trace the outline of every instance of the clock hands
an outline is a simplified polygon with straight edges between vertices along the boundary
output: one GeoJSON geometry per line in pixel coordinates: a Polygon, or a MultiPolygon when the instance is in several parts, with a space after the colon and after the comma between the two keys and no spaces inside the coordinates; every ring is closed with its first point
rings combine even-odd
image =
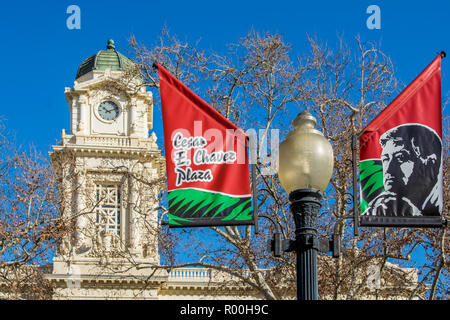
{"type": "Polygon", "coordinates": [[[105,107],[101,108],[104,109],[102,110],[108,113],[110,113],[115,110],[114,106],[112,109],[108,109],[105,107]]]}
{"type": "Polygon", "coordinates": [[[106,102],[101,104],[98,110],[102,117],[106,120],[112,120],[116,118],[118,116],[119,112],[119,108],[113,103],[108,103],[106,102]]]}

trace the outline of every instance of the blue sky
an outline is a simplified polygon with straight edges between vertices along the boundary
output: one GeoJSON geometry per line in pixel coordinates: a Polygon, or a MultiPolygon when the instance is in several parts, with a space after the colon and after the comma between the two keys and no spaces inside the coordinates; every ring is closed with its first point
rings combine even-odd
{"type": "MultiPolygon", "coordinates": [[[[305,34],[316,34],[321,39],[334,43],[338,34],[349,40],[358,33],[365,40],[377,42],[392,59],[396,67],[397,77],[405,84],[410,82],[442,49],[450,53],[449,21],[450,2],[446,0],[410,1],[353,1],[262,1],[149,1],[139,0],[117,1],[92,1],[72,0],[68,1],[38,1],[2,2],[0,12],[0,37],[2,45],[0,52],[1,69],[0,86],[1,93],[0,114],[8,130],[16,133],[19,142],[25,145],[32,143],[45,154],[59,139],[62,128],[69,129],[69,110],[64,95],[64,87],[71,87],[79,64],[86,58],[106,46],[106,39],[113,38],[116,42],[116,48],[123,53],[127,52],[127,37],[133,32],[138,40],[150,44],[154,42],[164,24],[182,39],[193,41],[201,39],[202,49],[225,50],[225,44],[236,42],[252,28],[261,32],[268,31],[281,34],[287,42],[291,43],[296,54],[301,54],[308,49],[305,34]],[[381,30],[370,30],[365,26],[368,15],[365,8],[374,4],[381,8],[381,30]],[[81,8],[81,30],[70,30],[66,27],[67,7],[74,4],[81,8]]],[[[450,90],[450,61],[448,57],[443,62],[443,95],[450,90]]],[[[162,127],[157,123],[155,127],[158,135],[162,127]]],[[[155,114],[155,119],[161,118],[159,114],[155,114]]]]}

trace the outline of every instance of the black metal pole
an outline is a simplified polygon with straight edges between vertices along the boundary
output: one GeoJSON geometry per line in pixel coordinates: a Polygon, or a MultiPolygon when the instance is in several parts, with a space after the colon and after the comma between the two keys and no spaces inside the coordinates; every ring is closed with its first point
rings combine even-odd
{"type": "Polygon", "coordinates": [[[318,300],[318,285],[317,262],[318,241],[317,240],[317,217],[321,207],[320,201],[322,197],[319,191],[314,189],[299,189],[290,193],[289,198],[296,228],[296,238],[295,243],[297,255],[297,300],[318,300]]]}

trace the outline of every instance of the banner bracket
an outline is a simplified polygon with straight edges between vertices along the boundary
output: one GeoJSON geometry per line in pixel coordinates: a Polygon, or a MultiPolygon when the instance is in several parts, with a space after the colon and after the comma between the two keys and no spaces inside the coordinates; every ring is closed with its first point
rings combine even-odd
{"type": "Polygon", "coordinates": [[[355,135],[352,135],[352,141],[351,146],[352,150],[353,184],[353,207],[354,227],[354,236],[358,237],[359,233],[359,208],[357,196],[357,162],[357,145],[358,135],[353,134],[355,135]]]}
{"type": "Polygon", "coordinates": [[[256,178],[256,164],[251,164],[251,174],[252,194],[253,210],[254,230],[255,235],[259,235],[258,222],[258,208],[257,199],[256,178]]]}

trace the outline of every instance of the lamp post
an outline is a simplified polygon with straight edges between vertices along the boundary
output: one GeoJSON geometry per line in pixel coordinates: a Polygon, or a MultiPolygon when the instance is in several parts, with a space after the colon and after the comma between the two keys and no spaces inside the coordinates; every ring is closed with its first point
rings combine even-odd
{"type": "Polygon", "coordinates": [[[326,188],[330,180],[333,169],[333,151],[331,145],[321,132],[315,129],[316,120],[309,112],[305,111],[298,115],[293,124],[295,130],[289,133],[285,141],[281,143],[279,152],[279,168],[278,175],[283,188],[289,195],[290,206],[293,214],[296,230],[292,248],[297,254],[297,300],[318,300],[317,252],[319,246],[317,236],[317,217],[321,207],[321,194],[326,188]]]}

